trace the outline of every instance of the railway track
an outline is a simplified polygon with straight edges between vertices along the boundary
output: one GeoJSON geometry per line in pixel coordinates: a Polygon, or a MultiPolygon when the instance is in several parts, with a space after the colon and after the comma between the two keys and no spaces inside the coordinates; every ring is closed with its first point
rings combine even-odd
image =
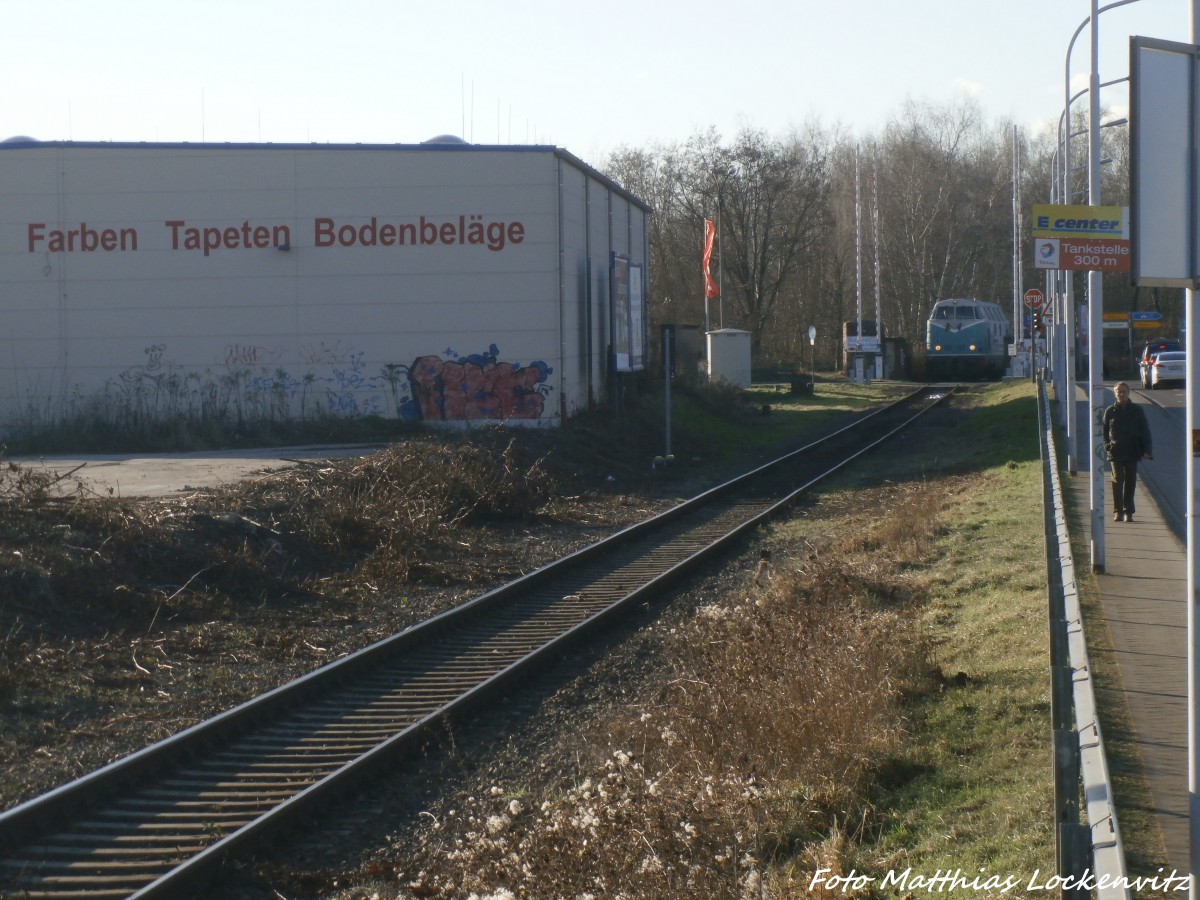
{"type": "Polygon", "coordinates": [[[532,573],[0,815],[0,898],[161,898],[192,894],[223,859],[349,788],[352,783],[413,748],[434,724],[453,712],[484,699],[638,599],[642,599],[792,503],[803,490],[892,437],[950,393],[925,388],[830,435],[532,573]]]}

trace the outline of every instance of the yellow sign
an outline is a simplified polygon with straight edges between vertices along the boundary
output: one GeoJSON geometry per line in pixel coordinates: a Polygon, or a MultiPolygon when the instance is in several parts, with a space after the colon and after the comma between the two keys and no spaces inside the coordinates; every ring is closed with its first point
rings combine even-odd
{"type": "Polygon", "coordinates": [[[1128,208],[1110,206],[1034,204],[1033,209],[1034,217],[1032,235],[1036,238],[1091,238],[1128,239],[1128,208]]]}

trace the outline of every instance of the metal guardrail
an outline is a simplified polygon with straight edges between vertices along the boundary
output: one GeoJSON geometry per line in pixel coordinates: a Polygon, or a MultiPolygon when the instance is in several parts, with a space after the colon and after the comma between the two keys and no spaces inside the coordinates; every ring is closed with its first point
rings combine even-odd
{"type": "Polygon", "coordinates": [[[1044,384],[1038,383],[1038,400],[1043,478],[1043,494],[1048,583],[1051,680],[1051,708],[1054,739],[1056,840],[1058,875],[1071,880],[1062,897],[1095,897],[1099,900],[1130,900],[1129,879],[1098,713],[1092,672],[1088,655],[1055,444],[1044,384]]]}

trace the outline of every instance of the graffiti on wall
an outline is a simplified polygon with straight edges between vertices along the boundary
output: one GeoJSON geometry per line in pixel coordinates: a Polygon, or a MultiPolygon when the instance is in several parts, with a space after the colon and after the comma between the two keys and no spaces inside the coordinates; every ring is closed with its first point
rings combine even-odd
{"type": "Polygon", "coordinates": [[[224,349],[224,365],[229,366],[247,366],[271,364],[278,361],[282,356],[282,351],[257,345],[236,343],[226,345],[224,349]]]}
{"type": "Polygon", "coordinates": [[[419,356],[407,370],[412,399],[409,405],[400,409],[402,417],[436,421],[535,419],[541,417],[550,388],[546,382],[553,370],[541,360],[524,365],[498,361],[498,348],[493,343],[487,353],[460,357],[448,349],[444,355],[419,356]]]}
{"type": "Polygon", "coordinates": [[[525,364],[500,360],[498,347],[492,344],[486,352],[462,355],[449,348],[439,354],[420,355],[409,365],[390,363],[371,373],[365,351],[339,342],[301,347],[301,357],[308,370],[298,376],[277,363],[289,355],[284,349],[245,342],[224,345],[215,367],[200,371],[173,361],[167,343],[157,343],[143,349],[144,358],[108,379],[98,394],[88,398],[78,384],[72,392],[73,412],[120,423],[140,423],[172,420],[277,421],[334,417],[384,416],[413,421],[531,420],[540,418],[547,409],[552,368],[541,360],[525,364]]]}

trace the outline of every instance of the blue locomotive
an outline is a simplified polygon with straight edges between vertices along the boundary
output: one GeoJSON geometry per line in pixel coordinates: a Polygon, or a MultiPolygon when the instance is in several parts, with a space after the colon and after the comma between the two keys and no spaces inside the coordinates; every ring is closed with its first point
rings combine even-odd
{"type": "Polygon", "coordinates": [[[984,378],[996,380],[1002,376],[1009,362],[1009,346],[1012,341],[1011,325],[1000,306],[994,303],[970,299],[948,299],[937,301],[930,314],[926,330],[926,375],[933,381],[984,378]]]}

